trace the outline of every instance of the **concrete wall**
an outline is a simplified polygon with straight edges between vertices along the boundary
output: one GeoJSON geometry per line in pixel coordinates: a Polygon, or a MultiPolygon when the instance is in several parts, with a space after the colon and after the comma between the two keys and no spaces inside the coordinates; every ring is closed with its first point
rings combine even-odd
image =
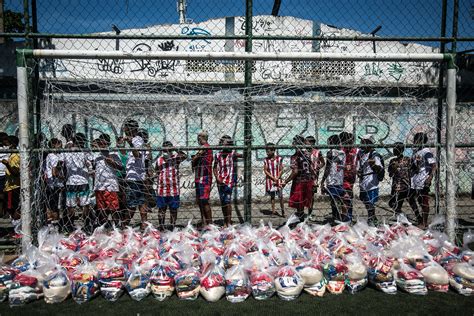
{"type": "MultiPolygon", "coordinates": [[[[436,64],[425,62],[402,63],[394,62],[345,62],[256,61],[253,68],[253,81],[257,83],[273,83],[277,82],[294,83],[328,83],[335,84],[346,83],[370,85],[374,84],[411,85],[437,84],[438,69],[436,64]]],[[[101,60],[82,62],[75,60],[55,60],[43,61],[41,65],[42,74],[46,77],[96,79],[134,79],[160,81],[197,82],[244,82],[244,63],[240,61],[190,61],[150,60],[101,60]]],[[[257,40],[253,42],[253,52],[325,52],[348,53],[374,53],[373,42],[348,41],[344,42],[334,39],[339,36],[356,36],[367,35],[353,30],[337,28],[313,21],[289,17],[255,16],[252,25],[254,35],[291,36],[326,36],[329,40],[319,41],[293,41],[257,40]]],[[[198,52],[204,51],[223,52],[245,52],[245,40],[118,40],[55,39],[52,41],[42,42],[41,46],[45,48],[91,50],[116,50],[118,44],[119,49],[126,52],[155,51],[175,51],[198,52]]],[[[159,25],[141,29],[123,30],[121,34],[206,35],[245,35],[245,17],[229,17],[210,20],[196,24],[179,24],[159,25]]],[[[431,53],[438,50],[435,48],[414,43],[404,44],[397,42],[376,42],[375,52],[380,53],[431,53]]]]}

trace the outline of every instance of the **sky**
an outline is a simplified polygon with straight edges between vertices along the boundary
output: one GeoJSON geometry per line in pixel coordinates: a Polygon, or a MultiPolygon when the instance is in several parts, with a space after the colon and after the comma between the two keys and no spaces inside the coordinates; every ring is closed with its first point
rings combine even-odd
{"type": "MultiPolygon", "coordinates": [[[[282,0],[280,15],[309,19],[323,23],[357,30],[368,33],[379,25],[383,26],[377,35],[384,36],[440,36],[442,0],[333,0],[329,1],[303,0],[282,0]]],[[[166,23],[178,23],[177,0],[90,0],[86,1],[72,0],[38,0],[38,23],[40,32],[55,33],[84,33],[110,31],[113,23],[121,29],[136,28],[166,23]]],[[[187,0],[187,18],[197,22],[228,16],[245,16],[245,0],[187,0]]],[[[459,18],[459,36],[474,37],[474,0],[460,0],[459,18]]],[[[273,0],[254,0],[253,15],[270,14],[273,6],[273,0]]],[[[21,10],[22,0],[4,0],[6,9],[21,10]]],[[[448,36],[451,35],[452,23],[452,0],[448,0],[448,36]]],[[[473,43],[458,44],[458,50],[474,48],[473,43]]]]}

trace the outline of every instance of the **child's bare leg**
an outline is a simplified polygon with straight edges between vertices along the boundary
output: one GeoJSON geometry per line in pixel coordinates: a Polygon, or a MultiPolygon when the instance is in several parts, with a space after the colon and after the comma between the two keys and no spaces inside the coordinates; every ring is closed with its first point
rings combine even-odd
{"type": "Polygon", "coordinates": [[[227,227],[231,225],[232,225],[231,216],[232,211],[232,207],[231,204],[227,204],[222,207],[224,218],[224,226],[227,227]]]}
{"type": "Polygon", "coordinates": [[[146,228],[145,224],[147,221],[147,214],[148,208],[146,203],[145,203],[141,205],[140,204],[139,209],[141,221],[141,229],[145,229],[146,228]]]}
{"type": "Polygon", "coordinates": [[[163,229],[164,229],[166,213],[166,207],[161,207],[163,208],[159,208],[158,215],[158,219],[160,228],[163,229]]]}
{"type": "Polygon", "coordinates": [[[176,225],[177,217],[177,209],[170,209],[170,223],[173,229],[174,229],[175,225],[176,225]]]}
{"type": "Polygon", "coordinates": [[[279,196],[280,205],[282,214],[281,214],[283,218],[285,215],[285,210],[284,205],[283,196],[281,193],[279,196]]]}
{"type": "Polygon", "coordinates": [[[275,207],[275,197],[273,196],[271,196],[271,201],[272,215],[275,215],[276,214],[275,207]]]}

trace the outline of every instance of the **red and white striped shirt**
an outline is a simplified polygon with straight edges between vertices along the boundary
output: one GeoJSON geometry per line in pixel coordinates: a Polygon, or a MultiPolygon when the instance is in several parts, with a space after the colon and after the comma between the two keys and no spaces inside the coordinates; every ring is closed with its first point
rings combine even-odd
{"type": "Polygon", "coordinates": [[[181,160],[177,154],[175,154],[168,157],[160,156],[156,161],[156,167],[158,171],[157,184],[157,195],[166,197],[173,196],[178,196],[180,193],[179,168],[179,164],[181,163],[181,160]]]}
{"type": "Polygon", "coordinates": [[[236,158],[236,154],[235,151],[230,152],[226,153],[221,151],[215,155],[214,160],[215,166],[217,166],[217,170],[218,176],[222,179],[223,183],[231,188],[233,187],[236,181],[236,175],[234,172],[234,162],[236,158]]]}
{"type": "MultiPolygon", "coordinates": [[[[264,166],[273,177],[279,177],[283,168],[283,158],[280,156],[276,155],[272,158],[265,158],[264,162],[264,166]]],[[[277,183],[276,183],[271,179],[267,176],[266,179],[266,190],[267,192],[271,192],[279,190],[277,183]]]]}
{"type": "Polygon", "coordinates": [[[311,163],[312,171],[312,177],[314,181],[314,182],[316,185],[318,181],[317,176],[319,175],[315,174],[319,171],[320,165],[320,158],[321,152],[317,149],[312,149],[311,153],[310,154],[311,163]]]}

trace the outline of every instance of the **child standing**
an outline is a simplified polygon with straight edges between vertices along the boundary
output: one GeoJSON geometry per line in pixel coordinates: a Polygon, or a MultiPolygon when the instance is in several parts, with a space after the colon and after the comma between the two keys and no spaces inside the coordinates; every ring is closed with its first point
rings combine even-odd
{"type": "Polygon", "coordinates": [[[401,209],[404,201],[408,198],[410,186],[410,174],[411,162],[410,158],[403,155],[405,148],[404,144],[400,142],[396,142],[393,150],[394,158],[390,161],[388,169],[389,176],[392,178],[391,197],[388,203],[395,213],[397,215],[402,213],[401,209]]]}
{"type": "Polygon", "coordinates": [[[325,166],[324,158],[320,150],[315,147],[316,141],[315,136],[309,136],[305,138],[305,144],[312,146],[310,153],[311,165],[312,174],[313,182],[313,194],[312,199],[311,206],[308,211],[308,215],[310,218],[310,220],[315,220],[315,218],[312,214],[314,205],[315,195],[317,192],[319,185],[319,173],[321,169],[325,166]]]}
{"type": "Polygon", "coordinates": [[[180,151],[175,154],[170,148],[174,145],[169,141],[165,141],[163,144],[163,153],[156,161],[155,169],[157,172],[157,192],[156,203],[159,210],[158,216],[160,228],[164,229],[166,211],[168,207],[170,210],[170,223],[173,229],[177,219],[177,211],[180,205],[180,191],[179,168],[180,164],[187,159],[187,155],[184,152],[180,151]]]}
{"type": "Polygon", "coordinates": [[[209,204],[209,200],[212,183],[212,165],[213,157],[212,150],[207,147],[209,147],[208,138],[208,133],[205,131],[201,131],[198,135],[197,140],[202,149],[192,156],[192,165],[195,175],[196,200],[201,213],[202,224],[203,226],[212,224],[212,212],[209,204]]]}
{"type": "Polygon", "coordinates": [[[276,215],[275,204],[275,197],[278,197],[280,205],[281,211],[281,216],[284,217],[285,215],[283,199],[282,191],[281,186],[281,177],[283,169],[283,158],[277,154],[273,143],[266,143],[266,152],[267,156],[264,160],[264,168],[263,168],[266,179],[265,183],[266,187],[266,193],[270,196],[271,202],[272,211],[272,215],[276,215]]]}
{"type": "MultiPolygon", "coordinates": [[[[231,149],[226,148],[215,155],[214,160],[213,173],[216,179],[220,200],[224,218],[224,226],[227,227],[232,225],[231,217],[232,213],[231,197],[232,195],[233,189],[236,183],[236,174],[234,171],[234,163],[237,158],[242,158],[241,154],[237,153],[231,149]]],[[[231,137],[225,134],[219,141],[219,146],[232,146],[233,144],[231,137]]]]}
{"type": "Polygon", "coordinates": [[[345,161],[343,181],[343,186],[344,192],[343,199],[344,205],[349,222],[352,220],[353,204],[353,196],[354,198],[353,190],[354,186],[357,176],[357,166],[358,160],[359,148],[354,147],[354,134],[346,132],[339,133],[339,135],[343,150],[345,154],[345,161]]]}
{"type": "MultiPolygon", "coordinates": [[[[93,220],[90,215],[90,201],[89,197],[90,193],[89,186],[89,175],[93,172],[91,160],[93,156],[89,153],[81,152],[68,152],[61,155],[63,159],[66,170],[67,179],[66,182],[66,201],[67,213],[64,217],[64,228],[66,232],[71,232],[74,230],[75,210],[77,206],[81,207],[82,209],[84,221],[84,230],[89,233],[91,233],[93,228],[93,220]]],[[[77,132],[73,139],[72,149],[78,149],[85,148],[85,135],[77,132]]]]}
{"type": "Polygon", "coordinates": [[[300,135],[296,135],[293,139],[293,145],[297,146],[295,153],[291,158],[291,175],[284,181],[282,187],[286,186],[290,182],[292,182],[289,204],[288,206],[296,209],[296,214],[301,222],[303,221],[305,216],[304,211],[305,207],[309,209],[311,207],[313,191],[313,177],[311,169],[311,161],[309,153],[302,148],[298,148],[298,146],[304,146],[304,137],[300,135]]]}
{"type": "Polygon", "coordinates": [[[96,198],[97,216],[98,225],[100,226],[107,223],[108,215],[118,212],[119,208],[119,198],[118,194],[119,190],[119,184],[116,172],[122,168],[121,162],[117,154],[109,152],[107,149],[110,145],[106,139],[96,139],[97,146],[103,151],[95,154],[94,161],[95,170],[94,185],[94,189],[96,198]]]}
{"type": "Polygon", "coordinates": [[[383,180],[384,168],[382,157],[375,150],[373,146],[375,142],[373,135],[368,134],[360,137],[362,145],[366,145],[367,147],[361,149],[359,153],[359,163],[358,168],[360,191],[360,200],[363,202],[368,213],[368,221],[369,225],[378,225],[377,218],[375,212],[375,204],[378,200],[379,196],[379,182],[383,180]]]}
{"type": "MultiPolygon", "coordinates": [[[[21,216],[20,209],[20,158],[19,153],[11,153],[8,159],[4,159],[0,162],[5,166],[5,183],[4,192],[6,196],[6,209],[12,220],[13,225],[15,226],[19,225],[19,221],[21,216]]],[[[4,145],[8,147],[8,149],[17,149],[19,141],[18,137],[14,136],[8,136],[4,141],[4,145]]]]}
{"type": "MultiPolygon", "coordinates": [[[[47,223],[51,225],[57,225],[59,220],[59,216],[62,204],[61,198],[63,197],[64,183],[64,175],[62,172],[62,155],[51,151],[46,157],[45,171],[46,193],[46,200],[47,223]]],[[[62,148],[62,142],[56,138],[52,138],[49,142],[48,147],[52,149],[58,149],[62,148]]]]}
{"type": "MultiPolygon", "coordinates": [[[[343,186],[343,182],[345,158],[345,152],[337,148],[330,148],[327,153],[325,169],[323,177],[321,181],[321,193],[329,193],[332,213],[331,225],[337,220],[340,221],[346,221],[348,220],[342,198],[344,194],[343,186]]],[[[333,135],[328,138],[327,144],[331,146],[340,146],[340,140],[338,135],[333,135]]]]}
{"type": "Polygon", "coordinates": [[[429,208],[429,193],[433,177],[436,170],[436,160],[434,156],[428,148],[424,148],[424,146],[428,141],[428,137],[426,133],[421,132],[414,135],[414,143],[417,147],[411,159],[411,170],[412,174],[411,179],[410,193],[409,202],[417,218],[418,223],[421,228],[426,228],[428,224],[429,208]],[[422,214],[421,217],[418,208],[420,206],[422,210],[422,214]]]}

